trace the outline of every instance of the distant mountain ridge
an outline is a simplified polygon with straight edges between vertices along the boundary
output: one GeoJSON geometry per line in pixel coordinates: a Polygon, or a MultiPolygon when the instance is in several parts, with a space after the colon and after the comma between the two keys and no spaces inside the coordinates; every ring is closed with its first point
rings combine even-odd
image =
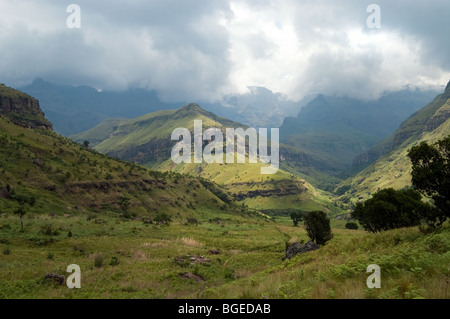
{"type": "Polygon", "coordinates": [[[445,91],[434,98],[431,102],[404,121],[396,131],[384,140],[376,145],[368,152],[358,157],[357,160],[367,163],[372,159],[372,163],[359,173],[341,183],[335,191],[342,196],[342,200],[347,202],[354,201],[356,197],[363,201],[378,190],[384,188],[392,187],[398,189],[411,186],[411,163],[407,155],[408,150],[412,147],[422,142],[433,143],[450,135],[450,81],[446,87],[445,91]]]}
{"type": "MultiPolygon", "coordinates": [[[[310,208],[330,210],[334,207],[329,198],[315,189],[307,182],[281,169],[274,175],[261,175],[260,169],[264,164],[215,163],[211,164],[174,164],[171,159],[171,150],[177,142],[171,140],[172,131],[177,128],[186,128],[193,134],[194,120],[201,120],[204,130],[211,127],[218,128],[224,132],[225,128],[240,128],[247,129],[247,126],[216,115],[202,108],[197,104],[191,103],[179,109],[153,112],[133,119],[119,121],[116,126],[110,124],[114,122],[104,122],[86,132],[69,137],[75,141],[94,140],[100,135],[107,137],[102,141],[96,141],[93,145],[97,151],[115,157],[164,171],[172,171],[202,177],[215,182],[223,186],[238,199],[257,209],[306,209],[310,208]],[[323,196],[322,200],[317,198],[323,196]]],[[[311,161],[309,157],[287,146],[280,145],[280,154],[282,166],[289,160],[296,159],[298,166],[306,170],[314,170],[311,166],[311,161]]],[[[204,146],[209,142],[204,141],[204,146]]]]}
{"type": "Polygon", "coordinates": [[[448,119],[449,115],[449,111],[445,109],[441,109],[436,115],[436,111],[440,109],[443,101],[445,101],[450,98],[450,81],[446,87],[445,92],[434,98],[432,102],[428,104],[423,108],[413,114],[401,124],[399,128],[395,132],[379,143],[373,146],[370,150],[355,157],[353,164],[354,167],[366,166],[374,162],[382,156],[399,147],[406,141],[412,138],[418,138],[423,130],[430,132],[436,129],[448,119]]]}
{"type": "Polygon", "coordinates": [[[328,164],[334,170],[330,173],[339,176],[351,169],[354,158],[370,148],[393,132],[402,121],[419,109],[437,94],[432,91],[415,91],[406,90],[398,92],[389,93],[374,101],[364,101],[346,97],[329,96],[319,95],[300,110],[297,117],[287,117],[280,128],[280,135],[281,141],[315,158],[320,158],[328,164]]]}
{"type": "Polygon", "coordinates": [[[169,103],[165,103],[159,99],[157,92],[140,89],[133,89],[122,92],[100,91],[88,86],[76,86],[62,85],[51,83],[40,78],[36,78],[30,85],[20,88],[22,91],[35,97],[40,101],[41,105],[49,120],[53,123],[55,131],[66,136],[82,132],[91,128],[108,118],[131,118],[154,111],[173,108],[175,105],[169,103]]]}
{"type": "MultiPolygon", "coordinates": [[[[169,103],[162,101],[155,90],[131,89],[122,92],[100,91],[92,87],[63,85],[56,84],[37,78],[29,85],[19,88],[24,92],[37,98],[50,121],[52,122],[56,131],[66,136],[81,133],[94,127],[106,119],[115,118],[132,118],[152,112],[176,108],[180,105],[187,105],[188,101],[169,103]]],[[[232,119],[253,127],[278,127],[286,116],[295,114],[305,102],[296,102],[290,101],[280,93],[275,93],[263,87],[249,87],[249,93],[224,96],[222,100],[214,102],[198,101],[204,108],[220,116],[232,119]]]]}

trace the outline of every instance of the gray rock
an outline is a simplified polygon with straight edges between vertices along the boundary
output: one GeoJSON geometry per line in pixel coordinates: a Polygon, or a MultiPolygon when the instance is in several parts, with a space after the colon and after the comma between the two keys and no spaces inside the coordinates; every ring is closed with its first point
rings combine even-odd
{"type": "Polygon", "coordinates": [[[313,251],[319,249],[320,247],[321,246],[311,241],[306,242],[308,243],[303,244],[296,242],[289,246],[286,251],[286,256],[281,260],[290,259],[296,255],[299,254],[305,253],[309,251],[313,251]]]}

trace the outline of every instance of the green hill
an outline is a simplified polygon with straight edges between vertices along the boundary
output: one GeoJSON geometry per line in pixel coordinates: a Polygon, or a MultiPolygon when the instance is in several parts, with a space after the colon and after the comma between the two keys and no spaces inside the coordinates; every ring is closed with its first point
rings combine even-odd
{"type": "MultiPolygon", "coordinates": [[[[9,198],[10,189],[29,193],[37,199],[36,205],[29,209],[30,214],[75,214],[110,213],[116,216],[123,214],[152,218],[164,213],[175,218],[197,217],[201,211],[212,216],[219,210],[223,212],[233,212],[240,211],[242,207],[234,205],[228,195],[214,183],[202,184],[199,179],[180,175],[175,173],[165,173],[157,172],[141,166],[107,157],[57,134],[47,127],[40,126],[33,128],[26,128],[14,123],[18,118],[19,125],[25,122],[17,112],[11,120],[3,114],[0,118],[0,200],[0,211],[7,214],[12,213],[18,204],[9,198]],[[125,212],[119,203],[125,197],[129,199],[129,205],[125,212]]],[[[13,93],[22,98],[21,92],[10,90],[8,94],[13,93]]],[[[0,100],[4,99],[4,95],[0,95],[0,100]]],[[[21,106],[26,109],[28,103],[21,106]]]]}
{"type": "MultiPolygon", "coordinates": [[[[345,229],[345,220],[331,219],[334,237],[319,249],[284,260],[286,244],[309,240],[304,226],[294,227],[288,217],[269,218],[235,203],[221,187],[209,180],[170,172],[159,172],[127,162],[110,158],[73,142],[44,127],[22,127],[2,114],[0,124],[0,299],[44,298],[49,299],[136,298],[172,299],[183,298],[199,299],[210,298],[274,299],[285,298],[392,298],[399,299],[422,298],[448,298],[449,224],[431,233],[420,232],[417,227],[370,234],[360,230],[345,229]],[[11,198],[11,192],[26,192],[35,197],[35,206],[26,208],[23,230],[14,212],[19,205],[11,198]],[[81,289],[72,289],[45,277],[68,275],[67,266],[77,264],[81,271],[81,289]],[[368,289],[366,283],[369,274],[366,269],[369,264],[378,264],[382,270],[382,285],[380,289],[368,289]],[[168,216],[173,220],[164,224],[168,216]]],[[[205,167],[177,166],[174,170],[190,172],[198,169],[216,175],[207,177],[225,185],[242,184],[235,196],[239,197],[246,192],[259,195],[257,202],[267,205],[273,198],[275,207],[283,207],[284,203],[303,202],[298,192],[305,196],[315,196],[315,204],[323,195],[305,182],[295,178],[289,179],[283,171],[259,182],[258,190],[250,185],[257,180],[258,165],[233,167],[234,174],[219,174],[226,167],[218,164],[205,167]],[[277,198],[273,191],[276,187],[287,196],[277,198]]],[[[440,112],[429,128],[443,120],[440,112]]],[[[253,200],[258,197],[247,196],[245,200],[253,200]]],[[[323,205],[329,201],[324,195],[323,205]]]]}
{"type": "Polygon", "coordinates": [[[170,139],[173,129],[181,127],[193,131],[194,120],[202,120],[203,128],[215,127],[224,130],[224,128],[248,128],[244,125],[225,119],[203,109],[196,104],[189,104],[177,110],[160,111],[141,116],[135,119],[120,121],[116,127],[107,123],[103,123],[87,132],[70,137],[80,142],[86,139],[96,141],[95,149],[100,152],[114,157],[148,166],[163,171],[173,171],[205,178],[223,186],[240,201],[253,208],[270,212],[287,212],[293,209],[308,211],[318,209],[335,212],[339,211],[328,194],[316,189],[310,184],[297,176],[300,167],[307,171],[313,169],[310,162],[311,158],[285,145],[280,145],[280,153],[282,168],[286,167],[288,171],[280,170],[274,175],[266,176],[260,174],[260,169],[263,164],[183,164],[175,165],[171,159],[171,151],[176,142],[170,139]],[[98,136],[109,136],[104,140],[97,143],[98,136]],[[288,162],[295,162],[297,167],[288,166],[288,162]]]}
{"type": "Polygon", "coordinates": [[[400,189],[411,185],[411,163],[407,155],[408,150],[413,146],[417,145],[423,141],[431,143],[444,138],[450,134],[450,81],[444,93],[437,96],[433,101],[404,121],[396,132],[375,146],[368,152],[360,156],[357,160],[357,164],[361,165],[364,161],[369,162],[375,160],[376,161],[354,176],[341,183],[337,189],[338,194],[346,193],[341,199],[346,202],[366,199],[379,189],[392,187],[396,189],[400,189]]]}

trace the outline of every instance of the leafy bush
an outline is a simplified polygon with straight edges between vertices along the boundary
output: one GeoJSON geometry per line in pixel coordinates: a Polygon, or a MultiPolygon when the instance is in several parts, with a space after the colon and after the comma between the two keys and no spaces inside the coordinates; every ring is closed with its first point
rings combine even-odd
{"type": "Polygon", "coordinates": [[[321,245],[325,245],[325,243],[333,237],[331,232],[330,221],[326,214],[322,211],[313,211],[305,214],[304,219],[305,228],[310,239],[317,244],[321,245]]]}
{"type": "Polygon", "coordinates": [[[58,229],[54,229],[52,224],[50,223],[51,224],[46,224],[41,226],[41,232],[43,235],[52,236],[57,236],[59,235],[59,231],[58,229]]]}
{"type": "Polygon", "coordinates": [[[424,142],[419,145],[414,147],[409,150],[408,155],[412,163],[412,184],[423,194],[431,197],[434,201],[436,208],[435,210],[426,212],[429,213],[424,217],[430,227],[440,227],[450,215],[450,135],[444,139],[439,141],[432,145],[430,145],[424,142]]]}
{"type": "Polygon", "coordinates": [[[162,223],[164,223],[162,224],[171,222],[171,219],[169,215],[168,215],[164,212],[159,212],[155,218],[154,217],[154,221],[155,221],[160,224],[162,223]]]}
{"type": "Polygon", "coordinates": [[[348,229],[352,229],[357,230],[358,228],[358,227],[357,223],[353,222],[347,222],[345,226],[347,230],[348,229]]]}
{"type": "Polygon", "coordinates": [[[404,227],[409,227],[419,225],[422,218],[430,213],[434,208],[430,205],[421,201],[421,194],[415,190],[411,189],[406,189],[397,191],[392,188],[381,190],[374,194],[372,198],[363,203],[358,203],[351,214],[352,218],[357,219],[364,229],[373,233],[386,230],[404,227]]]}

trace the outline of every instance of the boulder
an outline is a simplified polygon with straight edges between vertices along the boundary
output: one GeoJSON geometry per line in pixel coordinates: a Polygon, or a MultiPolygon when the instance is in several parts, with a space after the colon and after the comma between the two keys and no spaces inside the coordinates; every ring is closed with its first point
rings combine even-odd
{"type": "Polygon", "coordinates": [[[286,256],[281,260],[290,259],[296,255],[299,254],[305,253],[309,251],[313,251],[319,249],[320,247],[321,246],[311,241],[309,241],[305,244],[302,244],[298,242],[296,242],[289,246],[286,250],[286,256]]]}

